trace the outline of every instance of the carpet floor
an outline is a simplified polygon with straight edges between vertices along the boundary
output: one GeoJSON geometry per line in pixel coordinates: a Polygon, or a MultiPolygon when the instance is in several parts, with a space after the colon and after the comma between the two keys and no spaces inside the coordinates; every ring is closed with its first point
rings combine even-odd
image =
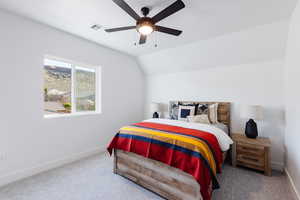
{"type": "MultiPolygon", "coordinates": [[[[108,157],[106,153],[101,155],[95,156],[40,174],[11,184],[4,187],[0,188],[0,200],[161,200],[162,198],[151,192],[137,185],[126,179],[112,173],[112,158],[108,157]]],[[[292,196],[286,176],[278,172],[273,172],[273,177],[268,177],[256,172],[240,168],[234,168],[229,165],[225,165],[222,173],[219,178],[221,189],[214,191],[213,200],[294,200],[292,196]]]]}

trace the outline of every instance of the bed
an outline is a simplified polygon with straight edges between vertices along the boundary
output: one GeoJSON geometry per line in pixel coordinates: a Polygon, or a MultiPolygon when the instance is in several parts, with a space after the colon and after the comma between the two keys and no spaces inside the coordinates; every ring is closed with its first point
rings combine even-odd
{"type": "MultiPolygon", "coordinates": [[[[219,186],[214,176],[210,170],[202,170],[201,161],[189,160],[188,163],[184,162],[184,164],[172,160],[171,163],[158,157],[149,156],[149,152],[145,153],[139,153],[146,143],[135,143],[128,145],[132,140],[127,141],[126,148],[116,148],[116,141],[121,138],[114,137],[108,148],[110,152],[114,151],[114,173],[122,176],[134,182],[143,187],[156,193],[164,198],[171,200],[207,200],[211,199],[212,191],[219,186]],[[202,176],[198,175],[198,168],[205,172],[209,171],[210,176],[203,172],[202,176]],[[136,152],[130,152],[132,148],[137,148],[136,152]],[[196,165],[198,166],[197,170],[194,169],[196,165]]],[[[218,167],[225,159],[230,145],[232,141],[228,139],[230,135],[230,103],[226,102],[194,102],[192,103],[209,104],[218,103],[218,120],[220,124],[213,126],[182,122],[174,120],[160,119],[154,119],[146,120],[131,127],[125,127],[120,133],[132,133],[143,126],[149,126],[144,131],[158,131],[159,135],[163,131],[175,130],[182,135],[186,131],[192,134],[193,131],[198,134],[217,132],[212,134],[206,134],[205,138],[216,140],[215,145],[220,145],[220,151],[214,150],[219,147],[214,147],[213,157],[218,151],[219,162],[215,162],[218,166],[214,166],[216,171],[222,171],[218,167]],[[219,139],[224,136],[225,140],[219,139]],[[199,133],[197,131],[200,126],[199,133]]],[[[171,151],[172,156],[180,156],[171,151]]],[[[151,140],[151,145],[154,145],[151,140]]],[[[159,154],[156,151],[155,155],[159,154]]],[[[208,146],[215,144],[212,143],[208,146]]]]}

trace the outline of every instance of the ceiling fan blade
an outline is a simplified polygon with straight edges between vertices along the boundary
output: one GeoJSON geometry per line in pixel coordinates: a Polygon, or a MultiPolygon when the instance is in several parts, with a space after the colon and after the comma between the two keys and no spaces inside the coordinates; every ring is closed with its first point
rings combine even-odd
{"type": "Polygon", "coordinates": [[[173,35],[178,36],[183,32],[180,30],[169,28],[161,26],[156,26],[156,31],[158,31],[164,33],[173,35]]]}
{"type": "Polygon", "coordinates": [[[155,24],[156,23],[171,15],[184,8],[185,6],[185,5],[182,0],[178,0],[172,4],[153,17],[152,20],[153,20],[155,24]]]}
{"type": "Polygon", "coordinates": [[[113,0],[114,4],[115,3],[126,12],[132,17],[136,20],[140,19],[140,17],[127,3],[123,0],[113,0]]]}
{"type": "Polygon", "coordinates": [[[139,44],[142,45],[140,44],[145,44],[146,42],[147,36],[146,35],[142,35],[141,33],[139,44]]]}
{"type": "Polygon", "coordinates": [[[105,29],[105,31],[110,33],[111,32],[123,31],[127,30],[134,29],[137,27],[135,26],[129,26],[125,27],[121,27],[117,28],[105,29]]]}

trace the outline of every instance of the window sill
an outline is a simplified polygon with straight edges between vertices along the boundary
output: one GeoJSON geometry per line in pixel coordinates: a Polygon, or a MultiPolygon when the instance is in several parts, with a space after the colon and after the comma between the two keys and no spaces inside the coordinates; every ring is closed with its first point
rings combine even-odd
{"type": "Polygon", "coordinates": [[[45,119],[60,118],[72,117],[81,116],[95,115],[99,115],[102,113],[100,112],[77,112],[79,113],[65,114],[56,114],[44,115],[44,117],[45,119]]]}

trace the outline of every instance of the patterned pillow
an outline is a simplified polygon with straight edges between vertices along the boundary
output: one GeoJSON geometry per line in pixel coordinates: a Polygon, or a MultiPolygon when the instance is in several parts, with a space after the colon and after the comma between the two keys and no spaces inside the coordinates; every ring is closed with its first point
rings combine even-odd
{"type": "Polygon", "coordinates": [[[189,106],[183,105],[179,105],[178,118],[178,120],[185,121],[187,121],[187,117],[190,116],[194,116],[195,114],[196,107],[195,105],[189,106]]]}
{"type": "Polygon", "coordinates": [[[174,102],[170,102],[169,107],[169,113],[170,119],[177,120],[178,118],[178,113],[179,105],[177,101],[172,101],[174,102]]]}
{"type": "Polygon", "coordinates": [[[195,111],[194,115],[196,115],[199,104],[190,102],[184,102],[186,103],[180,102],[178,103],[180,107],[180,105],[187,106],[194,106],[195,107],[195,111]]]}
{"type": "Polygon", "coordinates": [[[208,115],[209,113],[209,105],[207,104],[199,104],[197,111],[197,113],[195,114],[200,115],[204,114],[208,115]]]}

